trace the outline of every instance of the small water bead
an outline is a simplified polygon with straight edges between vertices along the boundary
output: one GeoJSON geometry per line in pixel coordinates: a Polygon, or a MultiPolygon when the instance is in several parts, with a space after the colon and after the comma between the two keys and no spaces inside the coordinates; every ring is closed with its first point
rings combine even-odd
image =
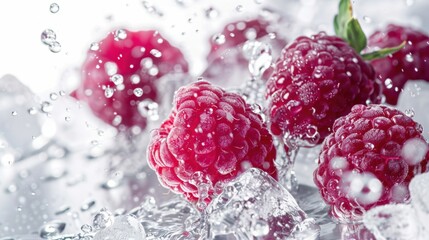
{"type": "Polygon", "coordinates": [[[158,114],[159,108],[158,103],[155,102],[149,99],[145,99],[138,104],[138,108],[139,112],[142,116],[147,118],[150,120],[155,121],[159,119],[159,112],[158,114]]]}
{"type": "Polygon", "coordinates": [[[114,223],[114,218],[113,214],[109,211],[107,209],[103,208],[94,216],[93,221],[93,226],[95,230],[103,229],[110,226],[114,223]]]}
{"type": "Polygon", "coordinates": [[[66,94],[66,92],[62,90],[60,90],[59,93],[60,96],[65,96],[66,94]]]}
{"type": "Polygon", "coordinates": [[[137,97],[141,97],[142,96],[144,92],[143,92],[142,88],[137,88],[133,90],[134,95],[137,97]]]}
{"type": "Polygon", "coordinates": [[[58,12],[60,8],[58,4],[56,3],[52,3],[50,6],[50,12],[52,13],[56,13],[58,12]]]}
{"type": "Polygon", "coordinates": [[[110,98],[112,97],[114,93],[114,89],[113,89],[108,86],[108,87],[105,88],[104,94],[106,98],[110,98]]]}
{"type": "Polygon", "coordinates": [[[109,61],[104,64],[105,72],[106,72],[108,76],[112,76],[116,74],[117,74],[118,68],[117,64],[115,62],[111,62],[109,61]]]}
{"type": "Polygon", "coordinates": [[[138,84],[140,81],[140,77],[138,75],[134,74],[135,75],[132,75],[130,79],[132,84],[138,84]]]}
{"type": "Polygon", "coordinates": [[[385,85],[387,89],[391,89],[393,86],[393,81],[389,78],[388,78],[384,81],[384,85],[385,85]]]}
{"type": "Polygon", "coordinates": [[[45,113],[49,113],[52,112],[53,108],[53,106],[50,102],[46,101],[44,101],[43,103],[42,101],[41,107],[41,111],[45,113]]]}
{"type": "Polygon", "coordinates": [[[62,207],[61,205],[55,213],[55,215],[61,215],[67,212],[71,209],[70,206],[66,205],[62,205],[62,207]]]}
{"type": "Polygon", "coordinates": [[[110,79],[116,86],[123,84],[124,80],[123,76],[119,74],[115,74],[111,76],[110,79]]]}
{"type": "Polygon", "coordinates": [[[99,49],[99,43],[95,42],[93,43],[91,43],[90,48],[90,50],[94,51],[98,51],[99,49]]]}
{"type": "Polygon", "coordinates": [[[58,99],[58,94],[56,93],[50,93],[50,95],[49,95],[51,100],[55,101],[56,100],[58,99]]]}
{"type": "Polygon", "coordinates": [[[32,107],[27,110],[30,115],[35,115],[37,113],[37,109],[34,107],[32,107]]]}
{"type": "Polygon", "coordinates": [[[215,34],[212,38],[212,41],[217,45],[221,45],[225,43],[226,41],[226,39],[225,35],[224,35],[220,33],[219,34],[215,34]]]}
{"type": "Polygon", "coordinates": [[[371,23],[372,21],[372,19],[371,18],[367,16],[363,16],[363,19],[365,23],[371,23]]]}
{"type": "Polygon", "coordinates": [[[424,140],[416,138],[408,140],[404,143],[404,144],[401,150],[401,155],[409,165],[415,165],[421,162],[425,157],[429,149],[428,148],[427,144],[424,140]]]}
{"type": "Polygon", "coordinates": [[[55,41],[50,45],[49,44],[49,48],[51,52],[56,53],[60,52],[61,50],[61,44],[59,42],[55,41]]]}
{"type": "Polygon", "coordinates": [[[91,199],[89,200],[87,200],[81,205],[80,210],[83,212],[87,211],[92,208],[95,204],[96,203],[95,200],[91,199]]]}
{"type": "Polygon", "coordinates": [[[157,49],[152,49],[150,52],[150,54],[157,58],[158,58],[162,57],[162,53],[157,49]]]}
{"type": "Polygon", "coordinates": [[[237,5],[235,9],[237,12],[242,12],[244,7],[241,5],[237,5]]]}
{"type": "Polygon", "coordinates": [[[12,111],[11,114],[13,116],[17,116],[18,115],[17,111],[12,111]]]}
{"type": "Polygon", "coordinates": [[[407,62],[413,62],[414,60],[414,59],[411,53],[407,53],[409,54],[406,54],[405,59],[407,62]]]}
{"type": "Polygon", "coordinates": [[[67,116],[64,118],[66,122],[70,122],[71,121],[71,117],[69,116],[67,116]]]}
{"type": "Polygon", "coordinates": [[[255,46],[255,47],[252,52],[252,55],[250,59],[248,67],[251,74],[255,77],[260,77],[271,65],[273,58],[272,53],[272,49],[270,45],[266,43],[262,43],[260,44],[255,46]]]}
{"type": "Polygon", "coordinates": [[[81,226],[81,231],[85,233],[89,233],[92,232],[93,229],[92,226],[88,225],[89,224],[85,224],[81,226]]]}
{"type": "Polygon", "coordinates": [[[56,40],[56,34],[53,30],[49,29],[47,29],[43,31],[41,35],[41,40],[44,44],[49,46],[55,42],[56,40]]]}
{"type": "Polygon", "coordinates": [[[205,16],[209,19],[213,19],[218,17],[219,15],[219,11],[212,7],[209,7],[209,8],[205,10],[205,16]]]}
{"type": "Polygon", "coordinates": [[[119,29],[117,30],[116,30],[114,34],[114,38],[116,41],[123,40],[127,38],[127,32],[123,29],[119,29]]]}
{"type": "Polygon", "coordinates": [[[51,223],[47,223],[41,227],[40,232],[40,237],[46,239],[56,236],[62,233],[64,230],[66,226],[66,223],[62,222],[49,222],[51,223]]]}
{"type": "Polygon", "coordinates": [[[8,186],[5,191],[8,193],[15,193],[18,189],[18,187],[14,184],[12,184],[8,186]]]}
{"type": "Polygon", "coordinates": [[[411,118],[414,117],[415,113],[413,109],[406,109],[404,112],[406,116],[411,117],[411,118]]]}
{"type": "MultiPolygon", "coordinates": [[[[144,58],[140,61],[140,66],[146,69],[148,69],[152,67],[153,66],[153,62],[152,58],[148,57],[144,58]]],[[[140,79],[138,75],[132,75],[138,78],[138,82],[137,83],[141,80],[140,79]]]]}

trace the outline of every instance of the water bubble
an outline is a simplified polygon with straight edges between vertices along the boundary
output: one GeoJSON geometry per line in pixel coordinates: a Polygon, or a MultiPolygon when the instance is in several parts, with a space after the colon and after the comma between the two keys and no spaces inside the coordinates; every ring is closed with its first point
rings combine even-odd
{"type": "Polygon", "coordinates": [[[122,75],[118,74],[115,74],[110,77],[110,81],[111,81],[117,86],[123,84],[124,79],[122,75]]]}
{"type": "Polygon", "coordinates": [[[49,48],[51,52],[56,53],[60,52],[61,50],[61,44],[59,42],[55,41],[50,45],[49,44],[49,48]]]}
{"type": "Polygon", "coordinates": [[[209,8],[205,10],[205,14],[207,18],[212,19],[213,19],[219,16],[219,11],[212,7],[209,7],[209,8]]]}
{"type": "Polygon", "coordinates": [[[243,6],[241,5],[237,5],[235,9],[237,12],[242,12],[243,10],[243,6]]]}
{"type": "Polygon", "coordinates": [[[87,211],[94,206],[96,202],[94,201],[96,200],[91,199],[86,201],[81,205],[80,210],[83,212],[87,211]]]}
{"type": "Polygon", "coordinates": [[[142,88],[137,88],[133,90],[134,95],[137,97],[141,97],[142,96],[144,92],[143,92],[142,88]]]}
{"type": "Polygon", "coordinates": [[[157,58],[159,58],[163,55],[162,54],[158,49],[152,49],[150,52],[150,54],[157,58]]]}
{"type": "Polygon", "coordinates": [[[50,93],[50,95],[49,95],[51,100],[55,101],[56,100],[58,99],[58,94],[56,93],[50,93]]]}
{"type": "Polygon", "coordinates": [[[114,38],[116,41],[123,40],[127,38],[127,32],[123,29],[119,29],[117,30],[116,30],[114,34],[114,38]]]}
{"type": "Polygon", "coordinates": [[[57,13],[59,10],[60,9],[58,4],[56,3],[52,3],[50,6],[50,12],[53,13],[57,13]]]}
{"type": "Polygon", "coordinates": [[[42,43],[49,46],[53,44],[56,40],[56,34],[53,30],[49,29],[47,29],[43,31],[41,35],[41,39],[42,43]]]}
{"type": "Polygon", "coordinates": [[[109,61],[104,64],[105,72],[106,72],[108,76],[112,76],[116,74],[118,70],[118,67],[116,63],[115,62],[111,62],[109,61]]]}
{"type": "Polygon", "coordinates": [[[104,94],[106,98],[110,98],[112,97],[114,93],[114,89],[113,89],[108,86],[105,88],[104,94]]]}
{"type": "Polygon", "coordinates": [[[158,103],[155,102],[149,99],[145,99],[138,104],[138,108],[139,112],[142,116],[147,118],[150,120],[155,121],[159,119],[159,115],[158,110],[159,108],[158,103]]]}
{"type": "Polygon", "coordinates": [[[138,84],[140,81],[140,77],[138,75],[134,74],[130,77],[130,79],[132,84],[138,84]]]}
{"type": "Polygon", "coordinates": [[[371,23],[372,21],[372,19],[371,18],[367,16],[363,16],[363,19],[365,23],[371,23]]]}
{"type": "Polygon", "coordinates": [[[42,101],[41,107],[41,111],[45,113],[49,113],[52,112],[53,108],[53,106],[50,102],[46,101],[44,101],[43,103],[42,101]]]}
{"type": "Polygon", "coordinates": [[[12,111],[11,114],[12,116],[16,116],[18,114],[17,111],[12,111]]]}
{"type": "Polygon", "coordinates": [[[35,115],[37,113],[37,109],[34,107],[32,107],[27,110],[30,115],[35,115]]]}
{"type": "Polygon", "coordinates": [[[9,193],[13,193],[17,191],[18,189],[16,185],[14,184],[9,185],[6,189],[6,192],[9,193]]]}
{"type": "Polygon", "coordinates": [[[95,42],[93,43],[91,43],[90,48],[90,50],[95,51],[99,50],[99,43],[95,42]]]}
{"type": "Polygon", "coordinates": [[[87,233],[93,232],[91,231],[93,230],[92,226],[88,225],[89,224],[85,224],[81,226],[81,228],[82,232],[87,233]]]}
{"type": "Polygon", "coordinates": [[[384,82],[385,85],[387,89],[391,89],[393,86],[393,81],[389,78],[387,78],[384,82]]]}
{"type": "Polygon", "coordinates": [[[404,112],[406,116],[411,117],[411,118],[414,117],[415,113],[413,109],[406,109],[404,112]]]}
{"type": "Polygon", "coordinates": [[[70,122],[71,121],[71,117],[69,116],[67,116],[63,119],[67,122],[70,122]]]}
{"type": "Polygon", "coordinates": [[[108,179],[103,183],[102,183],[101,187],[108,190],[116,188],[120,186],[123,182],[124,176],[123,172],[117,172],[114,174],[108,179]]]}
{"type": "Polygon", "coordinates": [[[71,209],[70,206],[66,205],[62,205],[62,207],[61,205],[55,213],[55,215],[59,215],[63,214],[67,212],[71,209]]]}
{"type": "Polygon", "coordinates": [[[93,227],[98,230],[99,229],[103,229],[112,225],[114,221],[114,217],[112,213],[106,209],[104,208],[103,208],[94,216],[93,221],[93,227]]]}
{"type": "Polygon", "coordinates": [[[413,62],[414,60],[414,59],[411,53],[407,53],[409,54],[406,54],[405,59],[407,62],[413,62]]]}
{"type": "Polygon", "coordinates": [[[112,125],[114,126],[118,126],[122,121],[122,117],[120,115],[116,115],[112,121],[112,125]]]}
{"type": "Polygon", "coordinates": [[[64,230],[66,226],[66,223],[62,222],[56,222],[57,221],[53,222],[47,223],[41,227],[40,232],[40,237],[46,239],[56,236],[62,233],[64,230]]]}
{"type": "Polygon", "coordinates": [[[212,41],[217,45],[221,45],[225,43],[226,41],[225,35],[224,35],[220,33],[219,34],[215,34],[212,38],[212,41]]]}

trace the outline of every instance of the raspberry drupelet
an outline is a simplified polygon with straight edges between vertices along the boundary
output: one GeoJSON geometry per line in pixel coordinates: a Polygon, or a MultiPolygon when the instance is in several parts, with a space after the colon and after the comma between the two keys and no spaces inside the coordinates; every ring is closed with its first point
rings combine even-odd
{"type": "MultiPolygon", "coordinates": [[[[240,95],[226,91],[205,81],[198,81],[178,89],[175,95],[172,112],[159,128],[153,131],[147,151],[149,166],[155,170],[161,183],[174,192],[182,194],[191,202],[199,201],[198,184],[194,179],[197,173],[214,186],[219,182],[224,182],[233,178],[250,167],[262,169],[273,177],[278,178],[274,161],[276,154],[276,150],[273,144],[273,139],[261,117],[252,111],[251,106],[245,103],[240,95]]],[[[212,191],[203,200],[207,202],[211,200],[212,191]]]]}
{"type": "Polygon", "coordinates": [[[415,175],[428,171],[429,158],[428,145],[422,135],[422,126],[398,110],[380,105],[355,105],[349,114],[336,120],[333,126],[333,132],[324,141],[318,161],[320,163],[314,173],[314,180],[325,202],[330,205],[330,214],[341,221],[351,221],[358,220],[365,211],[373,207],[390,203],[398,203],[407,202],[409,198],[408,187],[411,180],[415,175]]]}

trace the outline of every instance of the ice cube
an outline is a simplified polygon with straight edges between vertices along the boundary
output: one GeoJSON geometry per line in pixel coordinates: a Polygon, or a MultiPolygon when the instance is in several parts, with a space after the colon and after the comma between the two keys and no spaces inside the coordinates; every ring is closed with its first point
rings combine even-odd
{"type": "Polygon", "coordinates": [[[93,240],[145,240],[146,236],[145,231],[142,225],[134,216],[130,215],[120,216],[116,217],[114,222],[111,226],[104,229],[96,233],[93,240]]]}
{"type": "Polygon", "coordinates": [[[429,226],[426,224],[429,223],[429,173],[424,173],[414,177],[411,182],[409,187],[410,191],[411,199],[411,203],[414,208],[419,219],[421,223],[427,223],[422,225],[422,226],[429,237],[429,226]]]}
{"type": "Polygon", "coordinates": [[[251,239],[255,238],[268,239],[317,239],[319,232],[319,227],[315,223],[313,219],[307,217],[306,213],[302,211],[293,197],[288,191],[265,172],[255,168],[251,168],[225,186],[222,193],[213,199],[206,210],[211,231],[211,237],[234,234],[237,239],[251,239]]]}
{"type": "Polygon", "coordinates": [[[55,126],[50,123],[39,114],[37,114],[40,105],[36,100],[36,96],[32,93],[30,89],[23,84],[15,77],[11,75],[5,75],[0,78],[0,159],[3,164],[9,164],[19,159],[28,155],[46,145],[55,132],[55,126]]]}
{"type": "Polygon", "coordinates": [[[415,211],[411,205],[401,204],[390,204],[376,207],[366,212],[363,218],[364,225],[375,235],[376,239],[383,240],[411,240],[424,239],[421,233],[420,224],[417,219],[415,211]]]}

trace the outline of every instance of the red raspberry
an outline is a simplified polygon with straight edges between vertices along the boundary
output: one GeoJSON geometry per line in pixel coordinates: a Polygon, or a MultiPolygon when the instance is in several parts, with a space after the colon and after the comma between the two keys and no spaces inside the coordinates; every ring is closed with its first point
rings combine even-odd
{"type": "Polygon", "coordinates": [[[181,71],[188,72],[188,65],[179,49],[172,46],[156,30],[133,32],[126,30],[118,30],[109,33],[106,38],[95,44],[93,44],[82,67],[82,83],[72,95],[79,99],[87,102],[95,115],[107,123],[117,126],[123,126],[127,127],[138,126],[142,128],[146,128],[146,118],[139,113],[137,107],[139,102],[145,99],[156,101],[159,96],[155,81],[166,74],[181,71]]]}
{"type": "Polygon", "coordinates": [[[314,180],[325,202],[331,206],[330,215],[343,221],[354,220],[362,216],[363,212],[375,206],[396,202],[396,203],[405,202],[409,200],[408,186],[412,178],[417,174],[428,171],[429,158],[428,145],[422,135],[422,126],[398,110],[379,105],[366,106],[362,105],[355,105],[349,114],[336,120],[333,126],[333,132],[325,140],[318,160],[320,164],[314,173],[314,180]]]}
{"type": "Polygon", "coordinates": [[[276,63],[274,73],[267,83],[268,112],[271,120],[271,130],[274,135],[288,134],[296,138],[304,140],[312,144],[320,143],[328,135],[334,121],[339,117],[347,114],[354,104],[363,104],[369,99],[375,102],[380,101],[373,68],[362,60],[358,53],[343,40],[334,36],[329,36],[322,32],[311,37],[300,37],[283,49],[280,59],[276,63]]]}
{"type": "Polygon", "coordinates": [[[429,81],[429,36],[410,27],[406,27],[390,24],[386,29],[376,32],[370,36],[368,45],[373,48],[384,48],[397,46],[404,41],[407,41],[405,47],[395,53],[388,56],[389,57],[374,60],[371,62],[376,72],[377,76],[383,83],[383,92],[386,98],[386,102],[393,105],[397,104],[400,92],[408,80],[419,80],[421,79],[429,81]]]}
{"type": "Polygon", "coordinates": [[[157,130],[153,131],[152,137],[148,147],[148,163],[156,172],[161,183],[175,192],[183,194],[189,201],[194,202],[200,198],[196,184],[193,180],[197,172],[203,175],[214,185],[219,182],[226,181],[235,177],[249,167],[255,167],[266,171],[275,179],[277,175],[274,163],[276,152],[272,137],[268,131],[265,124],[260,116],[252,111],[250,106],[237,94],[226,92],[222,89],[204,81],[199,81],[181,88],[177,91],[174,100],[174,106],[170,115],[157,130]]]}

